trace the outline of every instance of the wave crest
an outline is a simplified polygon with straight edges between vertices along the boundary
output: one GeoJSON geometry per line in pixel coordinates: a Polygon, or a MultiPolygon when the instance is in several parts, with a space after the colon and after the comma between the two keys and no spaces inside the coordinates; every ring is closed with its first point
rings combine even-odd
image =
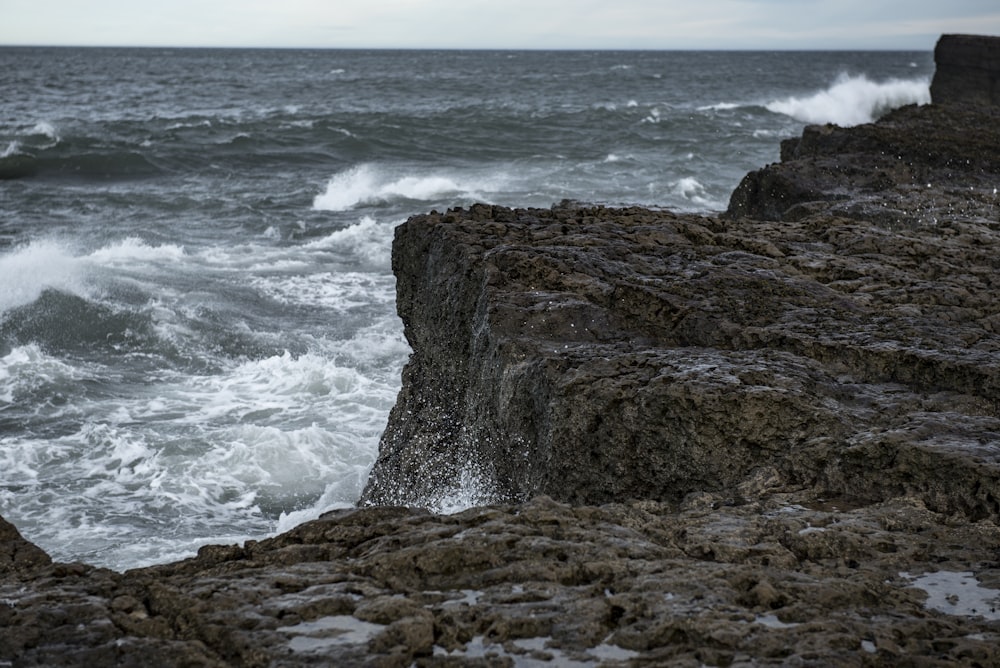
{"type": "Polygon", "coordinates": [[[769,111],[786,115],[806,123],[833,123],[846,127],[871,122],[891,110],[909,104],[925,104],[930,102],[929,78],[908,80],[892,79],[882,82],[871,81],[865,75],[851,76],[842,73],[829,88],[804,98],[792,97],[773,101],[765,105],[769,111]]]}
{"type": "Polygon", "coordinates": [[[0,257],[0,315],[13,308],[34,302],[47,289],[54,289],[74,294],[83,294],[86,289],[84,281],[85,273],[78,259],[62,244],[52,241],[37,241],[0,257]]]}
{"type": "Polygon", "coordinates": [[[344,211],[366,204],[373,204],[405,199],[410,200],[427,201],[445,197],[481,199],[476,187],[470,184],[461,183],[450,177],[441,175],[401,176],[382,172],[370,164],[362,164],[334,175],[328,183],[325,191],[314,198],[313,206],[314,210],[344,211]]]}
{"type": "Polygon", "coordinates": [[[83,297],[91,297],[94,288],[92,272],[94,267],[145,266],[161,262],[181,260],[185,254],[184,247],[171,244],[152,246],[132,236],[96,249],[88,255],[78,255],[70,245],[57,240],[36,240],[0,256],[0,315],[14,308],[35,302],[47,289],[83,297]]]}

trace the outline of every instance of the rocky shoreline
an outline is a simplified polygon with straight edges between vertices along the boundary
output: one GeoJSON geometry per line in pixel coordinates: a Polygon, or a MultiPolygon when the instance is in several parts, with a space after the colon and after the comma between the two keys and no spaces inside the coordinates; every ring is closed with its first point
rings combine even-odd
{"type": "Polygon", "coordinates": [[[397,230],[393,250],[399,308],[413,352],[360,508],[334,512],[269,540],[204,548],[191,560],[120,573],[52,560],[0,519],[0,666],[231,666],[996,665],[1000,662],[1000,304],[1000,208],[1000,108],[981,96],[983,53],[1000,53],[999,39],[946,36],[938,45],[933,105],[904,108],[860,127],[812,126],[782,145],[782,161],[746,176],[723,216],[707,217],[636,208],[616,209],[565,203],[543,211],[482,205],[413,217],[397,230]],[[484,505],[450,516],[423,511],[459,496],[484,505]]]}

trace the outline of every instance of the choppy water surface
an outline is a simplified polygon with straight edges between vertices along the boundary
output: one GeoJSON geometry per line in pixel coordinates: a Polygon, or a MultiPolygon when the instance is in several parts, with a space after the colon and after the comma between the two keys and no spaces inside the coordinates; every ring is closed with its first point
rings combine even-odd
{"type": "Polygon", "coordinates": [[[395,313],[390,248],[393,227],[414,213],[483,201],[512,206],[548,206],[565,198],[608,204],[645,204],[691,211],[719,211],[744,173],[778,158],[778,142],[811,122],[861,123],[901,103],[928,101],[931,53],[456,52],[61,49],[6,48],[0,50],[0,286],[0,513],[55,557],[122,569],[186,556],[205,543],[261,538],[332,508],[353,505],[364,484],[409,351],[395,313]]]}

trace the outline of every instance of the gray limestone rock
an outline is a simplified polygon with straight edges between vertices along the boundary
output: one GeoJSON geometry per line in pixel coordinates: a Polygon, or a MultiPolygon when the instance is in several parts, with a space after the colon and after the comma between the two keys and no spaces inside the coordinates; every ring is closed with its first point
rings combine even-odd
{"type": "Polygon", "coordinates": [[[404,386],[383,438],[380,456],[362,501],[369,504],[436,506],[463,484],[488,502],[522,501],[542,493],[564,502],[596,504],[633,499],[677,501],[693,491],[730,492],[761,469],[777,471],[784,486],[807,486],[875,501],[905,493],[918,496],[937,510],[994,518],[1000,508],[1000,470],[996,456],[1000,391],[1000,306],[995,268],[996,227],[980,220],[894,229],[878,222],[828,217],[773,223],[748,219],[723,220],[636,209],[513,210],[478,205],[471,209],[414,217],[398,229],[394,249],[399,309],[414,353],[404,372],[404,386]]]}

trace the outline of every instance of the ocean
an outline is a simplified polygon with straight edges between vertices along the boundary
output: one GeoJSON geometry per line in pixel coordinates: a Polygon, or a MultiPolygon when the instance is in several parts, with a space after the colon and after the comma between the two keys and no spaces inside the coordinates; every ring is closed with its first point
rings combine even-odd
{"type": "MultiPolygon", "coordinates": [[[[119,570],[189,557],[202,545],[265,538],[330,509],[353,506],[366,481],[410,351],[395,312],[390,258],[393,229],[410,215],[478,203],[546,207],[565,199],[606,205],[637,204],[696,212],[721,212],[744,173],[778,160],[780,139],[799,135],[805,123],[859,124],[903,103],[927,103],[934,59],[931,52],[409,51],[0,48],[0,514],[57,560],[84,562],[119,570]]],[[[469,505],[460,495],[435,510],[450,511],[469,505]]]]}

